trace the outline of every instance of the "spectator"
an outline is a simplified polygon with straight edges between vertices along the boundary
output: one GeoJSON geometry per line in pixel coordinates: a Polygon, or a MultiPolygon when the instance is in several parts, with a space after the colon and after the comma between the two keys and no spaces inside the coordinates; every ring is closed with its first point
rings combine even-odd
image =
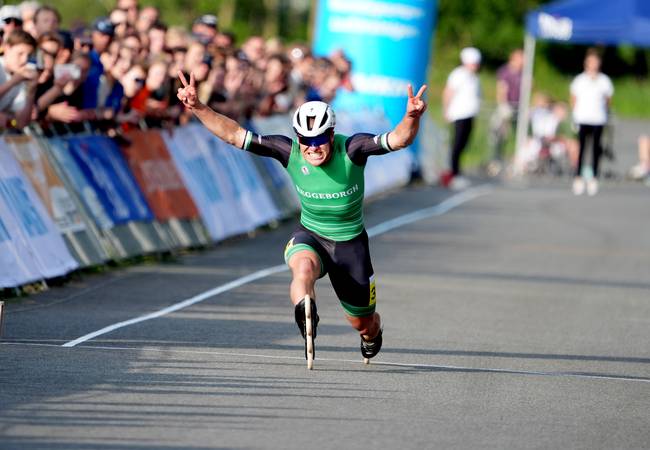
{"type": "Polygon", "coordinates": [[[173,111],[169,109],[169,91],[170,79],[168,76],[168,62],[164,59],[157,59],[149,66],[145,83],[146,97],[145,103],[146,121],[148,127],[158,127],[163,126],[165,121],[178,114],[181,110],[173,111]]]}
{"type": "Polygon", "coordinates": [[[119,9],[125,11],[127,15],[127,20],[130,26],[134,27],[136,23],[138,18],[139,10],[138,0],[118,0],[117,3],[116,9],[119,9]]]}
{"type": "Polygon", "coordinates": [[[124,124],[123,129],[127,130],[133,126],[138,124],[145,114],[146,108],[146,103],[147,95],[144,89],[146,78],[146,72],[143,66],[139,64],[135,64],[130,68],[122,78],[122,82],[124,89],[124,102],[122,110],[119,117],[119,121],[124,124]]]}
{"type": "Polygon", "coordinates": [[[503,148],[509,136],[516,127],[517,111],[518,111],[520,90],[524,60],[523,49],[516,49],[510,53],[508,62],[497,70],[496,95],[496,109],[490,119],[490,142],[493,151],[492,160],[488,168],[488,172],[492,175],[496,175],[501,171],[503,162],[503,148]]]}
{"type": "Polygon", "coordinates": [[[262,96],[258,106],[258,113],[264,116],[279,113],[287,113],[294,107],[294,99],[289,89],[288,73],[289,69],[289,61],[282,55],[273,55],[268,59],[266,71],[264,75],[264,82],[262,96]]]}
{"type": "Polygon", "coordinates": [[[639,162],[630,169],[629,176],[635,180],[650,180],[650,135],[640,135],[638,141],[638,148],[639,162]]]}
{"type": "Polygon", "coordinates": [[[557,173],[561,173],[563,166],[575,167],[578,154],[578,144],[576,140],[569,136],[570,132],[566,131],[566,121],[568,114],[568,108],[566,104],[559,102],[553,103],[547,95],[537,93],[533,98],[533,107],[531,111],[531,136],[523,147],[516,152],[513,166],[514,174],[518,175],[528,172],[541,172],[552,168],[557,173]]]}
{"type": "Polygon", "coordinates": [[[61,39],[62,45],[56,57],[55,65],[64,64],[68,63],[72,56],[74,49],[74,41],[70,31],[61,30],[57,33],[61,39]]]}
{"type": "Polygon", "coordinates": [[[149,44],[148,49],[149,59],[152,60],[159,58],[164,53],[165,49],[165,36],[167,32],[167,28],[164,24],[157,22],[152,25],[147,34],[149,44]]]}
{"type": "Polygon", "coordinates": [[[154,6],[146,6],[142,8],[139,14],[135,27],[136,32],[141,36],[146,35],[151,28],[159,21],[160,17],[160,11],[154,6]]]}
{"type": "MultiPolygon", "coordinates": [[[[44,116],[46,133],[53,131],[58,134],[74,130],[81,131],[84,127],[78,126],[71,128],[65,124],[73,124],[85,119],[82,109],[82,103],[83,95],[81,87],[87,76],[90,66],[90,60],[87,54],[77,52],[69,57],[65,65],[59,67],[58,72],[55,64],[54,77],[54,88],[59,95],[54,101],[46,100],[50,107],[43,106],[40,116],[44,116]]],[[[56,91],[50,90],[39,101],[40,105],[45,103],[44,97],[56,91]]]]}
{"type": "Polygon", "coordinates": [[[328,78],[335,76],[334,73],[336,70],[332,62],[328,58],[322,57],[314,60],[307,73],[306,80],[308,88],[306,94],[306,101],[322,101],[329,102],[327,98],[331,93],[329,90],[325,92],[332,83],[328,83],[328,78]]]}
{"type": "Polygon", "coordinates": [[[608,76],[600,72],[601,60],[600,56],[593,48],[587,51],[584,63],[585,70],[574,79],[570,86],[571,102],[573,109],[573,120],[578,125],[579,153],[572,189],[575,195],[582,195],[586,190],[588,195],[593,196],[598,192],[599,163],[602,152],[601,139],[603,129],[608,119],[608,114],[610,103],[614,90],[611,80],[608,76]],[[588,137],[591,139],[593,152],[592,163],[593,176],[589,178],[586,182],[582,175],[582,163],[588,137]]]}
{"type": "Polygon", "coordinates": [[[263,38],[259,36],[250,36],[244,43],[241,48],[245,56],[252,65],[264,70],[265,46],[265,42],[263,38]]]}
{"type": "Polygon", "coordinates": [[[31,35],[23,30],[17,29],[7,36],[3,43],[3,55],[0,59],[0,115],[0,125],[5,127],[23,128],[30,122],[35,97],[38,74],[35,67],[31,67],[28,63],[29,57],[37,47],[37,43],[31,35]]]}
{"type": "Polygon", "coordinates": [[[226,31],[222,31],[217,34],[214,39],[213,42],[218,49],[222,51],[229,51],[234,47],[235,43],[235,35],[231,32],[226,31]]]}
{"type": "Polygon", "coordinates": [[[205,84],[205,88],[202,93],[202,101],[213,109],[218,110],[223,110],[223,104],[227,101],[225,87],[226,66],[224,62],[215,62],[212,66],[208,79],[205,84]]]}
{"type": "Polygon", "coordinates": [[[96,108],[99,106],[98,101],[98,91],[101,77],[104,72],[104,67],[101,61],[100,55],[107,49],[113,36],[114,29],[112,23],[103,17],[95,21],[91,35],[92,43],[92,49],[88,54],[91,63],[86,81],[83,86],[83,108],[88,109],[96,108]]]}
{"type": "Polygon", "coordinates": [[[479,112],[481,97],[480,83],[477,75],[481,60],[481,55],[479,49],[468,47],[461,50],[460,57],[462,65],[454,69],[450,74],[443,92],[443,108],[445,118],[454,125],[454,135],[450,158],[451,173],[445,173],[441,180],[444,185],[454,189],[463,189],[469,185],[469,181],[461,174],[461,156],[469,140],[471,134],[474,118],[479,112]]]}
{"type": "Polygon", "coordinates": [[[37,9],[34,15],[34,27],[36,35],[34,37],[38,39],[42,35],[49,32],[58,32],[61,19],[60,13],[52,6],[44,5],[37,9]]]}
{"type": "Polygon", "coordinates": [[[124,95],[123,87],[116,75],[117,71],[113,70],[118,59],[118,52],[105,51],[100,56],[103,67],[108,68],[100,75],[97,97],[97,104],[104,109],[102,116],[108,119],[118,113],[121,108],[124,95]]]}
{"type": "Polygon", "coordinates": [[[205,57],[206,53],[205,46],[197,41],[193,41],[189,46],[185,55],[182,71],[189,76],[190,72],[196,67],[201,64],[205,57]]]}
{"type": "Polygon", "coordinates": [[[21,16],[23,23],[23,30],[29,33],[33,36],[36,34],[34,19],[35,12],[37,11],[40,6],[39,2],[35,1],[23,1],[19,6],[21,16]]]}
{"type": "Polygon", "coordinates": [[[208,14],[199,17],[194,23],[192,27],[192,36],[204,45],[208,45],[214,41],[218,34],[218,21],[216,16],[208,14]]]}
{"type": "Polygon", "coordinates": [[[126,11],[121,9],[115,9],[109,14],[109,19],[113,26],[114,30],[114,37],[119,40],[124,38],[128,34],[130,30],[130,26],[128,20],[128,15],[126,11]]]}
{"type": "Polygon", "coordinates": [[[54,71],[56,59],[63,46],[63,41],[58,33],[44,33],[38,41],[38,52],[41,56],[42,60],[42,70],[39,76],[35,99],[38,116],[42,118],[50,104],[62,94],[62,89],[71,79],[68,73],[55,78],[55,71],[54,71]]]}
{"type": "Polygon", "coordinates": [[[22,29],[23,23],[22,16],[18,7],[13,5],[5,5],[0,8],[0,19],[4,35],[7,36],[13,31],[17,29],[22,29]]]}

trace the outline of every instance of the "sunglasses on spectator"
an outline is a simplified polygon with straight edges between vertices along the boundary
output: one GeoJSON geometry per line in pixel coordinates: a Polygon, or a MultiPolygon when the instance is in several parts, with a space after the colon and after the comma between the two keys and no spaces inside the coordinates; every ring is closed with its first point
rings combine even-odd
{"type": "Polygon", "coordinates": [[[330,133],[325,133],[314,137],[310,137],[298,136],[298,140],[300,144],[310,147],[317,147],[325,144],[329,142],[330,138],[330,133]]]}
{"type": "Polygon", "coordinates": [[[144,84],[146,80],[143,78],[135,78],[134,81],[139,84],[144,84]]]}
{"type": "Polygon", "coordinates": [[[14,18],[8,18],[4,19],[5,24],[13,23],[13,24],[18,26],[22,26],[23,22],[22,19],[14,18]]]}

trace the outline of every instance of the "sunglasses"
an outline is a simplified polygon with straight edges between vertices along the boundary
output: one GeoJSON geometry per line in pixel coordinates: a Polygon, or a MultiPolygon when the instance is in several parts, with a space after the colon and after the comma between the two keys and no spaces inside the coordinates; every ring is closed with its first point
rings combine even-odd
{"type": "Polygon", "coordinates": [[[330,139],[330,133],[325,133],[314,137],[310,137],[298,136],[298,140],[300,144],[310,147],[312,146],[315,147],[328,143],[330,139]]]}
{"type": "Polygon", "coordinates": [[[18,26],[22,26],[23,22],[21,19],[15,18],[6,18],[8,19],[4,19],[4,21],[6,24],[13,23],[13,24],[18,26]]]}

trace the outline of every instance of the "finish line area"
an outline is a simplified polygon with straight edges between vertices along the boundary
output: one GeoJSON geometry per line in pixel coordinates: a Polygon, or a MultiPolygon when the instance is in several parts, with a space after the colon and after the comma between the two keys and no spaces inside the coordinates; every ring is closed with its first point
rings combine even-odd
{"type": "Polygon", "coordinates": [[[643,232],[650,218],[645,190],[618,185],[587,201],[569,196],[564,186],[542,185],[523,190],[504,187],[478,188],[457,196],[435,188],[410,188],[368,204],[366,214],[378,289],[378,309],[384,321],[384,348],[368,367],[362,364],[357,335],[347,324],[327,278],[316,285],[320,320],[314,371],[307,371],[301,341],[287,297],[289,274],[277,264],[293,224],[169,263],[137,266],[99,275],[6,306],[5,328],[0,350],[0,441],[2,448],[305,448],[366,448],[369,442],[381,448],[554,447],[639,448],[650,437],[646,428],[650,355],[647,351],[650,284],[645,274],[650,255],[643,232]]]}

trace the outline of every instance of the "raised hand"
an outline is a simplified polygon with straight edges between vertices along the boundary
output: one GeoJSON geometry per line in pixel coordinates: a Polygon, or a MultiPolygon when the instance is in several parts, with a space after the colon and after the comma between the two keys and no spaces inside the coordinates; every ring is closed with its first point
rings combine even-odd
{"type": "Polygon", "coordinates": [[[413,87],[409,84],[407,88],[408,94],[408,100],[407,104],[406,113],[409,117],[418,118],[426,111],[427,106],[426,102],[422,98],[422,96],[427,89],[427,85],[421,86],[417,93],[417,95],[413,96],[413,87]]]}
{"type": "Polygon", "coordinates": [[[189,84],[187,81],[183,73],[179,70],[178,75],[180,80],[184,87],[178,89],[177,95],[178,99],[182,102],[185,107],[190,108],[194,108],[199,104],[198,99],[195,82],[195,78],[193,72],[190,73],[190,79],[189,84]]]}

